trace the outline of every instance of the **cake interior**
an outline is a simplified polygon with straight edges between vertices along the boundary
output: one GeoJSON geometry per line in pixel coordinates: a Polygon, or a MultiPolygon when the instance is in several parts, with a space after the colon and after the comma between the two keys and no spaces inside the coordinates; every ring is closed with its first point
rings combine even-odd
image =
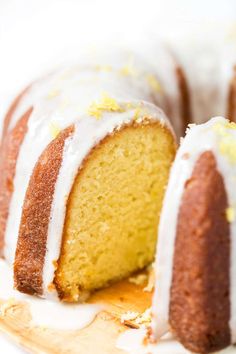
{"type": "Polygon", "coordinates": [[[154,258],[157,235],[157,226],[165,188],[167,181],[171,164],[175,154],[175,142],[169,131],[157,122],[150,122],[144,125],[139,124],[125,127],[111,136],[107,136],[88,156],[76,178],[68,201],[66,221],[64,228],[62,247],[54,282],[62,299],[69,301],[77,301],[82,293],[103,287],[116,280],[124,278],[152,262],[154,258]]]}

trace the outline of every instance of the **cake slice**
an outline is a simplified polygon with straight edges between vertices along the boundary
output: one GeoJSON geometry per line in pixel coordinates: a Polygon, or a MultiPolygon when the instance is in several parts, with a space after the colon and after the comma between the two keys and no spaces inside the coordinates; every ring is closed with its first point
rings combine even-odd
{"type": "Polygon", "coordinates": [[[175,137],[171,126],[163,111],[152,104],[159,102],[165,107],[166,98],[157,78],[152,75],[152,86],[145,70],[138,67],[131,71],[122,60],[118,66],[97,65],[77,66],[66,68],[53,73],[31,84],[15,101],[6,118],[4,126],[4,134],[0,151],[0,168],[2,172],[0,179],[0,246],[5,258],[10,264],[14,264],[14,274],[15,286],[19,291],[44,297],[53,297],[70,302],[83,301],[89,293],[126,277],[149,264],[154,258],[156,242],[156,231],[159,220],[159,215],[171,165],[175,155],[176,145],[175,137]]]}
{"type": "Polygon", "coordinates": [[[223,118],[214,118],[205,124],[191,126],[182,142],[172,169],[163,207],[159,229],[159,240],[157,249],[156,272],[156,288],[153,300],[153,321],[152,332],[155,339],[159,338],[169,329],[185,347],[194,352],[201,353],[209,353],[218,351],[236,342],[236,295],[235,291],[236,247],[235,209],[236,203],[235,181],[236,175],[236,125],[223,118]]]}

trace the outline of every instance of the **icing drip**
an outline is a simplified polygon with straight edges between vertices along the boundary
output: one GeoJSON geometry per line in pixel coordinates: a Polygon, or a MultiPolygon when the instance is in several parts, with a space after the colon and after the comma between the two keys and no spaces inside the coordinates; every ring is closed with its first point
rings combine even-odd
{"type": "Polygon", "coordinates": [[[165,197],[164,204],[159,227],[159,240],[157,248],[156,273],[156,286],[153,301],[153,327],[154,335],[158,338],[168,331],[168,327],[170,294],[170,290],[172,279],[173,259],[178,213],[179,208],[181,201],[185,183],[190,177],[196,162],[200,156],[205,151],[212,151],[217,162],[217,167],[223,178],[228,198],[230,209],[229,215],[231,220],[230,225],[231,250],[230,269],[230,292],[231,314],[230,324],[231,334],[231,342],[235,344],[236,338],[236,233],[236,221],[232,212],[236,206],[236,191],[235,187],[236,173],[236,164],[234,159],[235,153],[233,148],[236,140],[236,134],[235,125],[220,117],[217,117],[202,125],[190,127],[190,128],[177,154],[176,159],[172,168],[169,183],[165,197]]]}
{"type": "Polygon", "coordinates": [[[28,305],[32,319],[30,324],[37,326],[61,330],[76,330],[81,329],[89,325],[95,318],[98,313],[102,311],[103,307],[101,305],[87,304],[75,304],[77,305],[64,304],[58,301],[43,300],[39,298],[23,294],[17,291],[13,290],[13,282],[12,269],[4,260],[0,259],[0,269],[1,277],[5,280],[0,282],[0,299],[9,300],[0,306],[0,313],[4,312],[12,304],[21,302],[28,305]]]}

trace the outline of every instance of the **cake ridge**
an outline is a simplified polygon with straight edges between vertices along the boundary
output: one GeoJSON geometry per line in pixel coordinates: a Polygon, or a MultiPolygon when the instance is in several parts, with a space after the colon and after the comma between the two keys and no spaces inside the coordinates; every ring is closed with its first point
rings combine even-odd
{"type": "MultiPolygon", "coordinates": [[[[171,305],[171,291],[173,284],[174,254],[176,245],[176,238],[178,226],[179,216],[184,194],[199,159],[207,153],[212,155],[216,162],[217,173],[221,176],[223,182],[228,203],[223,212],[223,217],[229,228],[230,242],[230,250],[228,271],[230,288],[229,289],[230,317],[228,323],[231,338],[225,344],[219,343],[214,350],[218,350],[232,343],[235,343],[235,272],[235,241],[236,225],[233,211],[236,204],[236,196],[234,189],[236,167],[235,162],[231,155],[232,151],[229,147],[230,142],[234,145],[236,138],[235,123],[231,123],[227,120],[221,117],[215,117],[206,123],[199,125],[191,125],[188,130],[185,138],[183,139],[171,171],[170,178],[165,197],[159,228],[159,240],[157,248],[156,273],[156,284],[155,293],[153,299],[153,322],[152,326],[154,335],[157,339],[170,329],[171,305]],[[227,217],[227,209],[230,208],[231,218],[227,217]],[[227,144],[228,149],[222,149],[222,145],[227,144]]],[[[195,228],[195,233],[200,225],[196,223],[195,228]]],[[[208,347],[204,352],[209,352],[211,351],[208,347]]],[[[193,214],[193,223],[196,217],[193,214]]],[[[199,346],[201,345],[199,338],[199,346]]]]}

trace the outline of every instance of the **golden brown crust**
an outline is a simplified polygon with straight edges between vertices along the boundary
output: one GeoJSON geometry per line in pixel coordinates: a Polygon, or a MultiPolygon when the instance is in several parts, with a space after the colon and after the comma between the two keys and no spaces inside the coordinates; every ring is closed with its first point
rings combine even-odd
{"type": "Polygon", "coordinates": [[[215,158],[211,152],[205,152],[200,157],[196,164],[191,177],[186,184],[178,217],[177,234],[174,256],[173,275],[170,305],[170,321],[172,329],[184,346],[194,352],[203,353],[215,352],[231,344],[229,324],[230,316],[229,284],[230,254],[230,230],[225,214],[227,206],[227,197],[222,176],[217,170],[215,158]]]}
{"type": "Polygon", "coordinates": [[[234,122],[236,122],[236,65],[234,68],[234,74],[232,79],[230,83],[229,89],[228,100],[228,119],[229,119],[234,122]]]}
{"type": "Polygon", "coordinates": [[[176,68],[176,73],[177,79],[180,95],[180,106],[181,124],[182,122],[181,129],[181,133],[183,137],[185,132],[185,131],[188,125],[188,124],[192,122],[191,104],[190,97],[190,91],[188,87],[187,81],[183,70],[180,66],[176,68]]]}
{"type": "Polygon", "coordinates": [[[0,211],[0,250],[2,250],[4,243],[4,237],[8,215],[10,202],[13,191],[13,183],[14,179],[17,160],[20,148],[27,130],[27,126],[28,120],[32,112],[32,108],[30,108],[22,117],[16,124],[16,126],[10,132],[6,134],[4,141],[2,143],[0,151],[0,211]]]}
{"type": "Polygon", "coordinates": [[[55,185],[62,161],[63,150],[66,139],[73,133],[74,127],[72,126],[62,131],[60,135],[49,144],[40,157],[33,171],[26,194],[23,206],[21,221],[16,251],[14,267],[14,275],[15,287],[19,290],[26,293],[42,295],[42,276],[44,261],[46,250],[47,233],[49,220],[55,185]]]}

